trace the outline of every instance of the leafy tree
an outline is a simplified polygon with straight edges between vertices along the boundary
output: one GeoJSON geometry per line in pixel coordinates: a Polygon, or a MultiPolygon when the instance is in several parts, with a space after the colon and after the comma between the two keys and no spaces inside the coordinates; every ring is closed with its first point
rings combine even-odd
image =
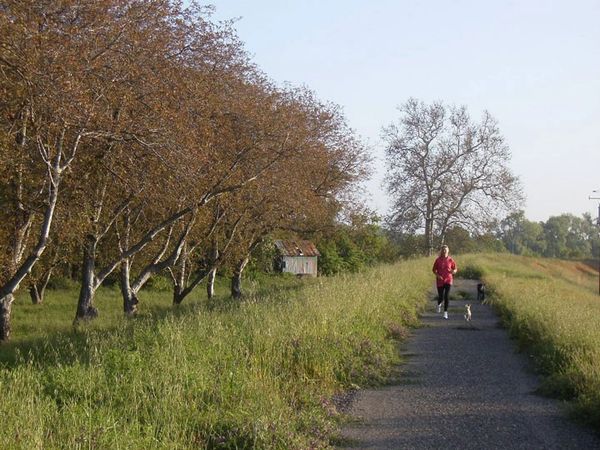
{"type": "Polygon", "coordinates": [[[588,258],[592,256],[597,245],[598,239],[597,228],[590,214],[584,214],[581,218],[570,214],[565,214],[550,217],[546,222],[533,222],[526,219],[523,211],[519,211],[508,216],[499,223],[498,235],[508,250],[514,254],[533,255],[560,258],[588,258]]]}
{"type": "Polygon", "coordinates": [[[600,257],[600,223],[598,223],[599,218],[592,218],[591,214],[587,213],[583,213],[583,222],[582,226],[584,235],[586,240],[590,243],[590,248],[591,254],[589,255],[596,258],[600,257]]]}
{"type": "Polygon", "coordinates": [[[539,223],[530,221],[525,218],[524,211],[520,210],[511,214],[501,221],[499,225],[499,236],[507,249],[512,253],[516,254],[531,255],[541,255],[546,251],[546,246],[543,225],[539,223]]]}
{"type": "MultiPolygon", "coordinates": [[[[125,314],[136,313],[139,291],[151,277],[165,270],[172,275],[176,305],[205,278],[214,279],[217,268],[233,272],[232,294],[240,293],[242,271],[262,241],[274,232],[311,233],[331,226],[354,193],[354,185],[368,173],[368,156],[337,105],[321,102],[307,89],[277,88],[250,61],[229,23],[211,23],[209,9],[170,0],[24,1],[7,0],[0,8],[0,202],[0,341],[9,338],[11,308],[16,290],[27,276],[34,301],[40,302],[52,271],[58,267],[81,279],[75,322],[94,318],[98,312],[94,304],[95,292],[104,281],[120,279],[125,314]]],[[[367,261],[375,260],[383,241],[376,228],[365,227],[355,236],[341,236],[338,242],[346,269],[356,270],[367,261]]]]}
{"type": "Polygon", "coordinates": [[[380,224],[380,218],[372,213],[363,211],[351,214],[350,219],[351,221],[347,228],[348,234],[350,238],[358,248],[363,256],[365,265],[373,265],[379,262],[387,261],[390,262],[395,259],[394,255],[395,251],[389,248],[392,245],[380,224]]]}
{"type": "Polygon", "coordinates": [[[409,258],[418,255],[422,255],[428,252],[428,248],[425,236],[422,234],[417,234],[401,232],[398,232],[394,230],[387,230],[387,235],[392,247],[398,250],[392,253],[395,254],[397,258],[409,258]]]}
{"type": "MultiPolygon", "coordinates": [[[[69,2],[8,1],[0,9],[0,142],[0,169],[2,184],[0,188],[3,204],[2,230],[3,268],[0,284],[0,341],[10,337],[10,318],[14,292],[41,257],[48,244],[55,214],[66,181],[82,175],[76,167],[79,160],[93,154],[101,158],[96,149],[107,149],[106,138],[113,130],[112,112],[106,102],[125,85],[120,78],[121,73],[110,70],[111,47],[119,45],[118,34],[127,35],[115,22],[101,20],[111,13],[111,3],[106,1],[90,2],[75,7],[69,2]],[[110,77],[103,77],[109,71],[110,77]]],[[[121,57],[128,52],[119,51],[121,57]]],[[[125,13],[123,21],[130,18],[125,13]]]]}
{"type": "Polygon", "coordinates": [[[484,233],[486,234],[479,235],[474,238],[475,243],[476,247],[476,252],[506,252],[506,249],[501,241],[492,233],[484,233]]]}
{"type": "Polygon", "coordinates": [[[571,214],[563,214],[559,216],[553,216],[548,219],[543,226],[546,245],[546,250],[543,256],[562,258],[576,258],[589,257],[591,254],[591,242],[589,238],[589,232],[586,228],[587,222],[583,219],[577,217],[571,214]]]}
{"type": "Polygon", "coordinates": [[[339,254],[336,243],[333,241],[323,241],[318,244],[318,248],[321,255],[319,259],[319,272],[324,275],[334,275],[343,272],[345,268],[344,260],[339,254]]]}
{"type": "Polygon", "coordinates": [[[445,243],[451,249],[452,253],[471,253],[477,251],[477,246],[475,241],[471,237],[470,233],[465,229],[461,227],[457,226],[448,230],[446,234],[445,243]]]}

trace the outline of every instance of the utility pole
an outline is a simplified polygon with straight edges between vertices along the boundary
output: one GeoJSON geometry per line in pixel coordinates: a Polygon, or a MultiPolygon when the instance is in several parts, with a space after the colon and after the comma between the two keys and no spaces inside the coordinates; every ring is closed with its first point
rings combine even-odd
{"type": "MultiPolygon", "coordinates": [[[[597,223],[599,235],[599,245],[598,252],[599,250],[598,261],[599,283],[598,288],[598,292],[600,296],[600,203],[599,201],[598,208],[598,214],[597,223]]],[[[600,197],[595,197],[589,196],[590,201],[591,200],[600,200],[600,197]]],[[[595,190],[591,192],[597,193],[600,192],[600,190],[595,190]]]]}

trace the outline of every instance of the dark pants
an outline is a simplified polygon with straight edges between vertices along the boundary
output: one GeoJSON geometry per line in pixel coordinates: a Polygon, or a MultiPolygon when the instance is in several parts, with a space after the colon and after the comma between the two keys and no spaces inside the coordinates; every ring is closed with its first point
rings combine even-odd
{"type": "Polygon", "coordinates": [[[447,311],[448,309],[449,298],[449,294],[451,286],[450,284],[444,284],[443,286],[439,286],[437,287],[438,293],[438,305],[441,305],[442,301],[444,302],[444,311],[447,311]]]}

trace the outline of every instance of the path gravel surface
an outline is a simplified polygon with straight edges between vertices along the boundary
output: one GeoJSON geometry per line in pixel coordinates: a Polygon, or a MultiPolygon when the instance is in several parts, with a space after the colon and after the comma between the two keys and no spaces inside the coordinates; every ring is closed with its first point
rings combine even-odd
{"type": "MultiPolygon", "coordinates": [[[[489,306],[475,301],[451,300],[448,321],[435,312],[435,301],[431,304],[422,318],[425,326],[416,331],[402,348],[408,359],[401,369],[400,384],[379,389],[358,391],[347,413],[357,419],[342,430],[342,441],[347,449],[600,449],[599,436],[567,419],[562,403],[534,394],[540,380],[531,370],[527,356],[516,352],[515,345],[500,326],[498,318],[489,306]],[[463,316],[465,303],[472,303],[472,323],[467,324],[463,316]]],[[[472,280],[457,280],[453,293],[461,291],[475,294],[476,282],[472,280]]]]}

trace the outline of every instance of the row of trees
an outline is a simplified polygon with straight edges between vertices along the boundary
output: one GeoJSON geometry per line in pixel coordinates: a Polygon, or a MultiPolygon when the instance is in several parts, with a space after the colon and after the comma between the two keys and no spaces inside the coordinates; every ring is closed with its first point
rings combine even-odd
{"type": "Polygon", "coordinates": [[[511,253],[523,255],[563,258],[588,258],[597,257],[600,253],[600,243],[598,225],[588,212],[581,217],[570,214],[565,214],[550,217],[547,221],[538,222],[530,221],[526,218],[523,211],[517,211],[500,222],[497,235],[511,253]]]}
{"type": "Polygon", "coordinates": [[[149,278],[163,271],[172,279],[174,304],[180,304],[201,281],[213,279],[218,268],[228,266],[234,274],[232,292],[239,295],[241,275],[253,250],[274,230],[314,231],[332,224],[356,183],[369,169],[365,150],[347,125],[338,107],[320,102],[309,90],[275,87],[250,61],[229,23],[212,23],[209,10],[166,0],[6,0],[0,6],[0,260],[0,341],[9,339],[11,310],[17,289],[26,282],[39,302],[52,271],[66,263],[81,279],[75,322],[92,319],[99,313],[93,302],[96,289],[113,273],[119,272],[125,314],[135,314],[139,304],[138,294],[149,278]]]}
{"type": "MultiPolygon", "coordinates": [[[[534,222],[527,219],[521,209],[520,210],[495,223],[485,232],[475,234],[460,226],[455,226],[447,230],[443,241],[451,247],[452,253],[508,252],[519,255],[569,259],[583,259],[598,258],[600,249],[599,229],[595,219],[586,213],[579,217],[569,214],[550,217],[547,221],[534,222]]],[[[389,231],[386,234],[392,254],[403,257],[422,255],[427,241],[423,234],[406,234],[389,231]]]]}

